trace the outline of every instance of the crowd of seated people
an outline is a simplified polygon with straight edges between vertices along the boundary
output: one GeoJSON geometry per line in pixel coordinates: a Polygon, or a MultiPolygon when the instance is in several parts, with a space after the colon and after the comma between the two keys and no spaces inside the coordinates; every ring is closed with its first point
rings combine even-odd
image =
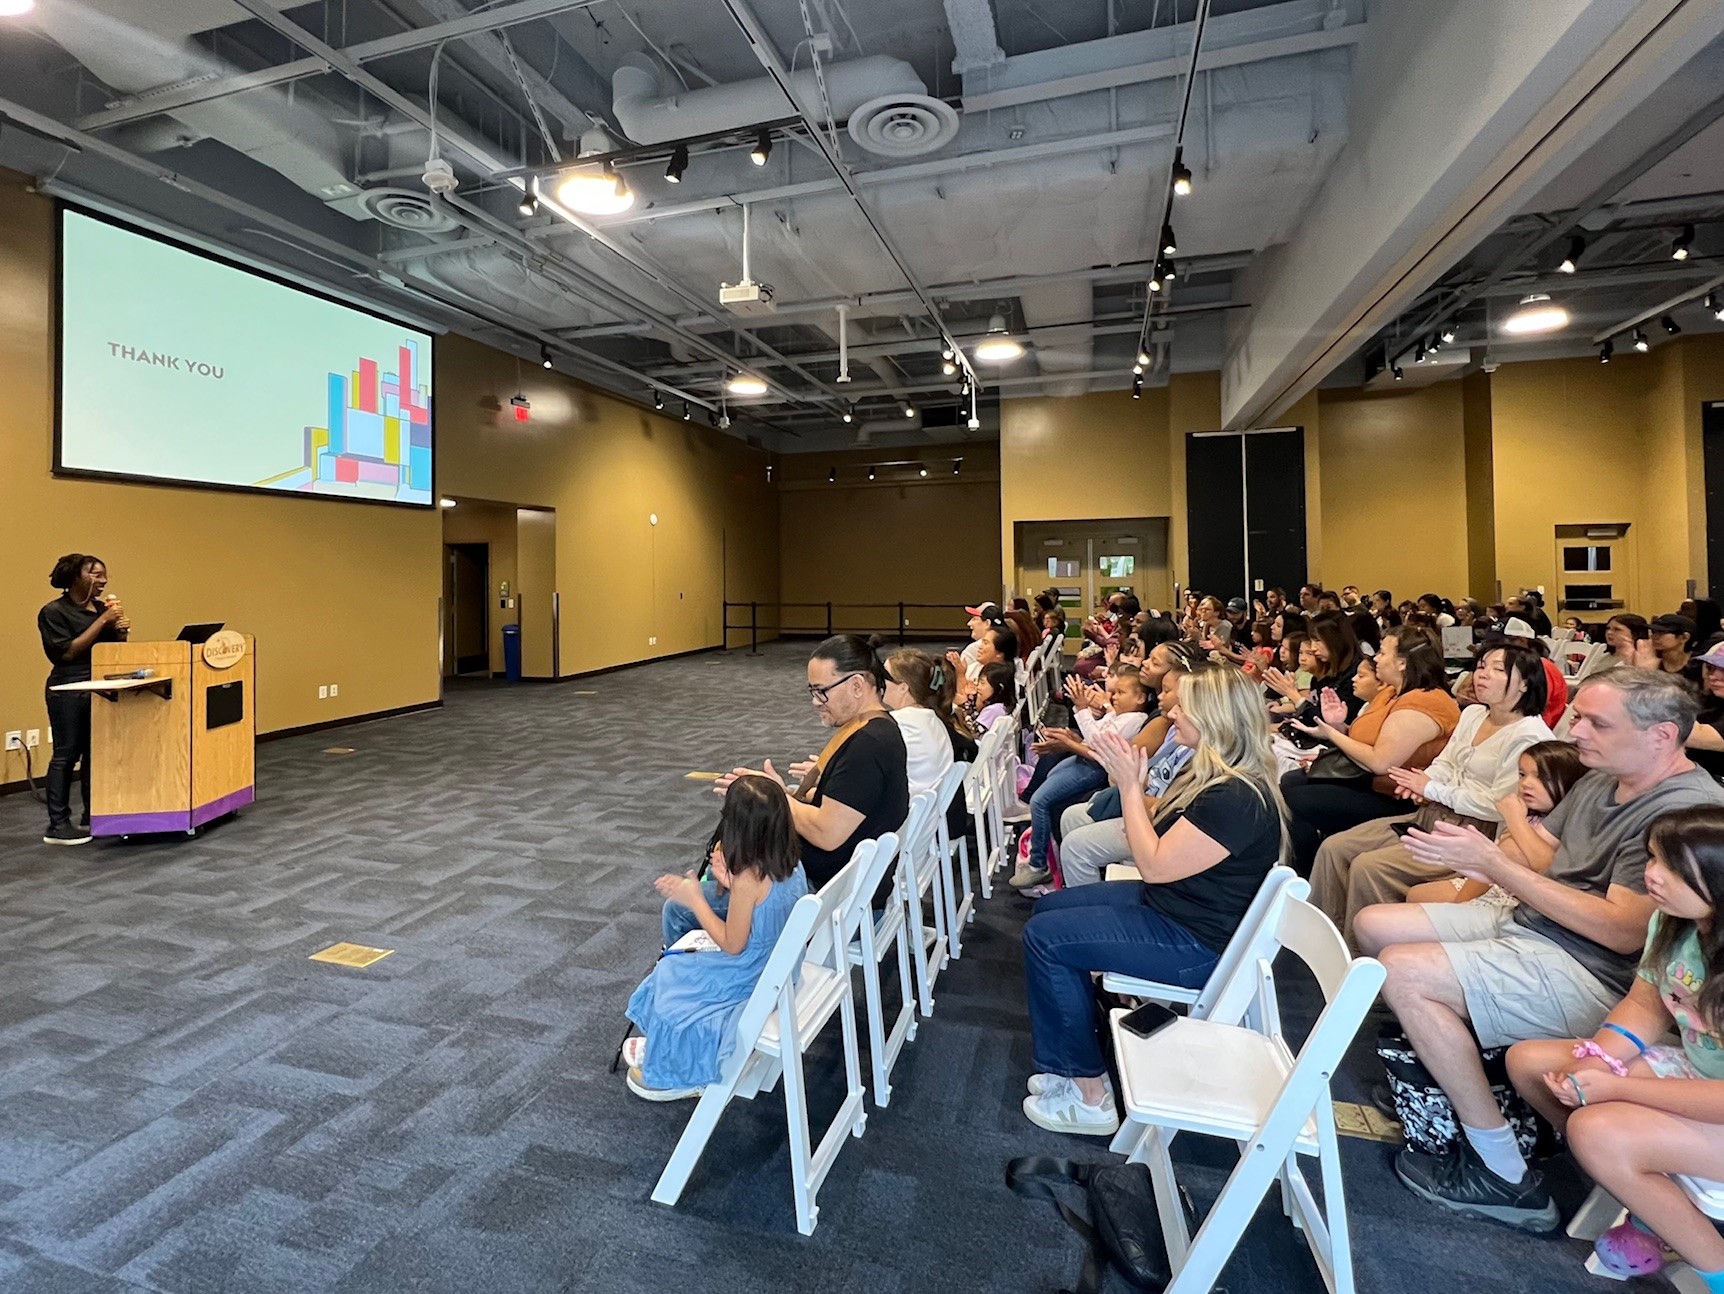
{"type": "Polygon", "coordinates": [[[1107,1136],[1119,1127],[1092,977],[1108,971],[1196,988],[1210,975],[1270,869],[1283,860],[1310,879],[1313,899],[1355,949],[1384,963],[1384,999],[1460,1132],[1445,1153],[1398,1152],[1394,1169],[1411,1192],[1457,1214],[1544,1232],[1559,1224],[1555,1205],[1486,1072],[1483,1050],[1506,1047],[1513,1086],[1561,1133],[1579,1165],[1633,1210],[1633,1221],[1599,1239],[1599,1256],[1614,1272],[1641,1272],[1668,1247],[1724,1292],[1724,1242],[1670,1176],[1724,1180],[1724,1060],[1724,928],[1712,924],[1724,867],[1724,648],[1715,605],[1697,602],[1647,620],[1625,612],[1553,634],[1536,589],[1496,604],[1311,584],[1246,600],[1194,592],[1165,612],[1115,592],[1069,638],[1058,592],[969,608],[970,646],[943,656],[841,635],[819,645],[806,665],[809,698],[831,739],[782,779],[769,760],[717,780],[728,801],[705,875],[661,878],[666,947],[699,926],[729,960],[725,973],[661,962],[630,1005],[646,1036],[630,1045],[630,1087],[653,1100],[680,1099],[711,1079],[725,1043],[712,1021],[739,1007],[761,945],[795,895],[828,883],[860,841],[901,827],[911,796],[934,786],[992,725],[1017,712],[1026,721],[1027,821],[1013,885],[1031,904],[1022,934],[1033,1062],[1022,1110],[1032,1123],[1061,1132],[1107,1136]],[[1051,637],[1068,644],[1054,712],[1022,715],[1020,660],[1051,637]],[[1568,679],[1548,646],[1572,640],[1600,643],[1581,680],[1568,679]],[[1137,879],[1107,881],[1110,864],[1129,864],[1137,879]],[[795,833],[794,866],[781,837],[795,833]]]}
{"type": "MultiPolygon", "coordinates": [[[[1036,899],[1023,933],[1034,1065],[1023,1110],[1034,1124],[1102,1136],[1119,1126],[1090,977],[1108,971],[1194,987],[1204,981],[1269,868],[1283,858],[1311,879],[1313,898],[1357,949],[1384,961],[1386,1003],[1453,1112],[1460,1134],[1445,1154],[1398,1153],[1395,1171],[1412,1192],[1464,1216],[1546,1231],[1559,1221],[1539,1168],[1528,1163],[1483,1067],[1482,1050],[1506,1046],[1515,1087],[1567,1138],[1578,1163],[1633,1210],[1634,1219],[1597,1242],[1602,1261],[1619,1274],[1645,1273],[1673,1253],[1690,1261],[1710,1288],[1724,1291],[1724,1240],[1670,1179],[1676,1173],[1724,1181],[1724,1075],[1724,951],[1724,927],[1713,929],[1713,896],[1724,882],[1724,649],[1715,605],[1694,603],[1648,620],[1625,612],[1593,624],[1574,617],[1555,638],[1539,591],[1522,590],[1500,603],[1311,586],[1267,590],[1252,603],[1193,592],[1167,616],[1151,608],[1141,629],[1116,606],[1085,626],[1094,667],[1110,684],[1141,654],[1138,681],[1154,694],[1135,733],[1097,729],[1082,745],[1111,784],[1082,800],[1095,775],[1038,804],[1052,776],[1030,791],[1031,831],[1053,840],[1051,861],[1033,846],[1013,882],[1036,899]],[[1603,644],[1577,683],[1552,656],[1551,641],[1603,644]],[[1119,650],[1155,623],[1175,625],[1180,641],[1119,650]],[[1111,863],[1131,863],[1140,880],[1102,880],[1111,863]]],[[[1102,697],[1073,682],[1069,701],[1094,715],[1102,697]]]]}

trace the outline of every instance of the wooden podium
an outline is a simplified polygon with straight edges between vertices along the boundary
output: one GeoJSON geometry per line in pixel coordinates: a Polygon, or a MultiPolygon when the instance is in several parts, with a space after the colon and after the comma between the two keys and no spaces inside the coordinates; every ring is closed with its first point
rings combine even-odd
{"type": "Polygon", "coordinates": [[[62,689],[91,692],[91,829],[94,836],[193,831],[254,801],[255,752],[254,638],[224,629],[200,645],[180,641],[99,643],[92,650],[92,680],[62,689]],[[122,677],[143,670],[151,671],[148,678],[122,677]]]}

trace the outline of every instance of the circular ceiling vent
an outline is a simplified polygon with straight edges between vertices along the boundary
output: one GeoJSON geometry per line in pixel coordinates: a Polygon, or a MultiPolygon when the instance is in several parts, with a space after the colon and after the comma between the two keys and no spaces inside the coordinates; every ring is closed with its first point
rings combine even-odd
{"type": "Polygon", "coordinates": [[[957,111],[943,101],[925,95],[898,93],[876,98],[862,105],[849,118],[848,129],[855,141],[870,152],[889,157],[906,157],[930,152],[950,142],[958,131],[959,121],[957,111]]]}
{"type": "Polygon", "coordinates": [[[424,234],[434,234],[448,232],[458,228],[455,220],[433,206],[427,194],[399,188],[377,188],[367,190],[358,198],[358,204],[364,214],[394,227],[424,234]]]}

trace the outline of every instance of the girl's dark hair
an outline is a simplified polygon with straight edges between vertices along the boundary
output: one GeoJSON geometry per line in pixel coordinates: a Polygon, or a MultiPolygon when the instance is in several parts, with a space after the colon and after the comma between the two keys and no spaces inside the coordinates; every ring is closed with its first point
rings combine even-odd
{"type": "Polygon", "coordinates": [[[1250,626],[1251,646],[1273,648],[1273,622],[1266,619],[1254,621],[1250,626]]]}
{"type": "Polygon", "coordinates": [[[902,648],[890,654],[885,663],[888,675],[905,686],[916,704],[934,711],[949,726],[952,721],[952,703],[956,680],[953,667],[947,662],[917,648],[902,648]]]}
{"type": "Polygon", "coordinates": [[[1367,611],[1361,608],[1344,613],[1358,643],[1370,645],[1374,652],[1381,644],[1381,630],[1375,617],[1367,611]]]}
{"type": "Polygon", "coordinates": [[[855,673],[869,675],[877,692],[884,689],[885,671],[877,653],[884,641],[880,636],[835,635],[823,641],[812,651],[810,659],[829,661],[839,675],[855,673]]]}
{"type": "Polygon", "coordinates": [[[767,777],[752,774],[739,777],[727,790],[720,826],[720,838],[727,870],[750,871],[775,882],[788,879],[800,863],[801,846],[783,787],[767,777]]]}
{"type": "Polygon", "coordinates": [[[1642,616],[1632,613],[1622,613],[1610,617],[1606,624],[1620,624],[1630,632],[1632,640],[1637,643],[1648,639],[1650,635],[1649,622],[1642,616]]]}
{"type": "Polygon", "coordinates": [[[1016,634],[1010,629],[1003,626],[992,626],[987,632],[997,653],[1007,661],[1015,660],[1019,655],[1019,646],[1016,634]]]}
{"type": "Polygon", "coordinates": [[[1151,615],[1137,633],[1149,650],[1160,644],[1181,641],[1181,635],[1177,624],[1165,616],[1157,616],[1151,615]]]}
{"type": "Polygon", "coordinates": [[[1009,714],[1016,708],[1016,668],[1010,660],[1004,660],[989,663],[981,670],[981,679],[986,681],[992,689],[992,697],[988,704],[1001,704],[1009,714]]]}
{"type": "Polygon", "coordinates": [[[1310,637],[1324,647],[1331,659],[1324,678],[1350,678],[1357,667],[1359,652],[1357,639],[1347,618],[1338,612],[1315,617],[1310,626],[1310,637]]]}
{"type": "Polygon", "coordinates": [[[1050,587],[1043,590],[1036,595],[1034,600],[1037,610],[1042,613],[1061,609],[1060,596],[1057,588],[1050,587]]]}
{"type": "Polygon", "coordinates": [[[1278,618],[1282,621],[1283,637],[1289,637],[1297,633],[1304,636],[1308,636],[1308,622],[1301,612],[1289,608],[1280,612],[1278,618]]]}
{"type": "Polygon", "coordinates": [[[1551,798],[1553,806],[1560,803],[1587,770],[1581,759],[1577,748],[1573,743],[1557,740],[1534,743],[1523,751],[1521,755],[1533,758],[1538,779],[1551,798]]]}
{"type": "Polygon", "coordinates": [[[1419,690],[1449,691],[1449,682],[1439,639],[1434,629],[1421,625],[1402,624],[1386,632],[1384,637],[1395,639],[1397,652],[1403,659],[1403,678],[1399,690],[1401,694],[1419,690]]]}
{"type": "Polygon", "coordinates": [[[1502,653],[1504,670],[1519,676],[1525,687],[1523,695],[1514,707],[1515,712],[1523,716],[1542,716],[1549,699],[1548,677],[1543,666],[1543,658],[1537,653],[1517,645],[1500,643],[1481,650],[1478,657],[1480,661],[1493,652],[1502,653]]]}
{"type": "MultiPolygon", "coordinates": [[[[1672,810],[1655,820],[1647,831],[1647,849],[1656,849],[1670,869],[1710,904],[1718,904],[1717,896],[1724,893],[1724,807],[1701,805],[1672,810]]],[[[1724,1020],[1724,921],[1713,920],[1708,928],[1701,928],[1697,922],[1660,913],[1657,929],[1646,950],[1645,961],[1656,967],[1666,963],[1682,939],[1692,930],[1701,946],[1705,978],[1696,1002],[1702,1019],[1715,1031],[1724,1020]]]]}
{"type": "Polygon", "coordinates": [[[85,570],[94,565],[106,565],[99,557],[90,554],[76,553],[69,553],[58,558],[51,571],[49,581],[51,587],[64,591],[70,590],[85,570]]]}
{"type": "Polygon", "coordinates": [[[1010,609],[1028,612],[1030,609],[1030,603],[1021,596],[1012,598],[1010,604],[1010,609]]]}

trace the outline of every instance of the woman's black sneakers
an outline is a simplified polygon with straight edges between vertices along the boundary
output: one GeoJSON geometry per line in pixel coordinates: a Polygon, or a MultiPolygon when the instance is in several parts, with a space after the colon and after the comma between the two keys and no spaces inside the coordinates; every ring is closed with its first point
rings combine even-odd
{"type": "Polygon", "coordinates": [[[49,845],[75,846],[89,843],[92,838],[89,828],[76,826],[70,822],[51,825],[43,837],[43,843],[49,845]]]}

